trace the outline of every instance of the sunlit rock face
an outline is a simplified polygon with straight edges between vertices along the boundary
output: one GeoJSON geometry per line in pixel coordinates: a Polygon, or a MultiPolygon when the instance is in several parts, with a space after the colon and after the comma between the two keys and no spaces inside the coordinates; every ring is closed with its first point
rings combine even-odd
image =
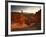
{"type": "MultiPolygon", "coordinates": [[[[39,11],[34,14],[32,13],[33,14],[28,14],[16,12],[11,12],[11,31],[15,31],[28,30],[40,30],[41,28],[41,10],[42,9],[38,10],[39,11]]],[[[23,12],[22,10],[21,12],[23,12]]]]}

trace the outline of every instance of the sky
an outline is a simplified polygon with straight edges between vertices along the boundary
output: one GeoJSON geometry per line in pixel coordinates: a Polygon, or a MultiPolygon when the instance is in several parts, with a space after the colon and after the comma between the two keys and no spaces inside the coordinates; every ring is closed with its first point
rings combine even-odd
{"type": "Polygon", "coordinates": [[[21,12],[22,9],[23,11],[23,13],[34,13],[38,12],[39,9],[40,11],[41,7],[39,6],[23,6],[15,5],[11,5],[11,12],[21,12]]]}

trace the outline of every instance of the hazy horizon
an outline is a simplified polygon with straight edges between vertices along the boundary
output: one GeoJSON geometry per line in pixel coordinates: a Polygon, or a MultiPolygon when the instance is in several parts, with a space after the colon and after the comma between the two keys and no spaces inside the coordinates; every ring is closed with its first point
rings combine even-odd
{"type": "Polygon", "coordinates": [[[34,13],[41,9],[41,7],[39,6],[23,6],[11,5],[11,12],[21,12],[22,9],[24,11],[22,12],[30,13],[34,13]]]}

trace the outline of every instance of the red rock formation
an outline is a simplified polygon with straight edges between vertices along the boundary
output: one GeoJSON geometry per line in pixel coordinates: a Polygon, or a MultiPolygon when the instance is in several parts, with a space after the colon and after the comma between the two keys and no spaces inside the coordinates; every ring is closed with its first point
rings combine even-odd
{"type": "Polygon", "coordinates": [[[30,19],[30,23],[31,29],[41,29],[41,11],[40,9],[37,13],[36,11],[36,14],[30,17],[31,21],[30,19]]]}
{"type": "MultiPolygon", "coordinates": [[[[28,16],[28,14],[26,14],[26,16],[25,15],[23,15],[23,13],[19,13],[19,12],[12,12],[12,14],[11,14],[11,20],[13,23],[11,24],[11,28],[12,30],[15,31],[16,29],[23,30],[25,29],[25,30],[38,30],[41,29],[41,10],[39,10],[38,12],[36,12],[36,14],[33,14],[31,16],[28,16]],[[26,29],[25,28],[26,28],[26,29]]],[[[21,12],[23,12],[22,10],[21,12]]]]}

